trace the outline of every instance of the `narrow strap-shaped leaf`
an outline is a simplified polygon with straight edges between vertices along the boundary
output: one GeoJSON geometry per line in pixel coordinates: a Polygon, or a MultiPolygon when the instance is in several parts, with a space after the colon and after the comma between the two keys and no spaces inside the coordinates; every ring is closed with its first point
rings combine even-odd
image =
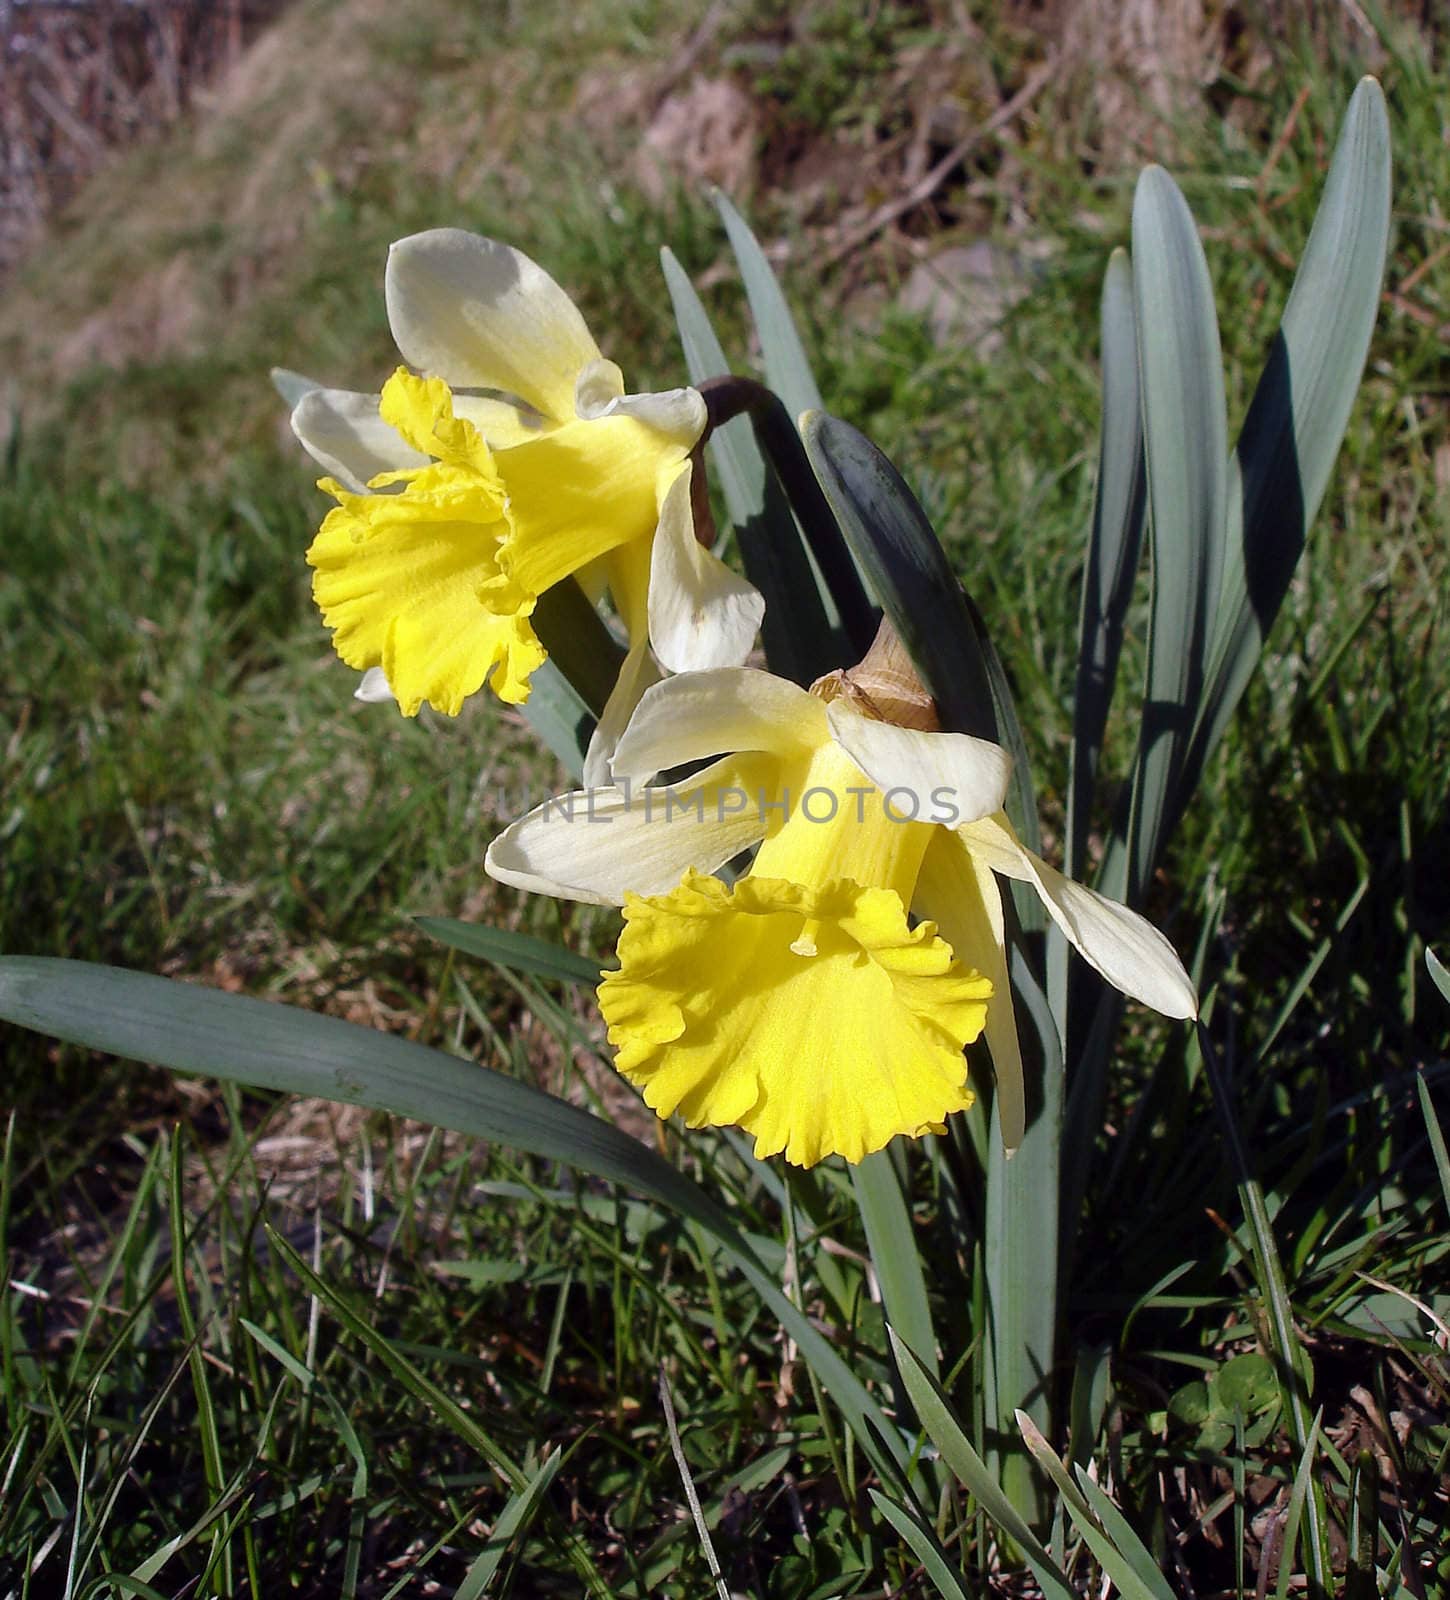
{"type": "Polygon", "coordinates": [[[1139,562],[1146,509],[1146,486],[1132,273],[1128,253],[1120,248],[1112,253],[1103,286],[1100,309],[1102,385],[1102,415],[1098,475],[1082,587],[1064,869],[1069,878],[1082,873],[1100,751],[1112,698],[1127,615],[1139,562]]]}
{"type": "Polygon", "coordinates": [[[867,1490],[873,1505],[906,1543],[943,1600],[972,1600],[971,1592],[965,1587],[960,1571],[954,1567],[935,1534],[911,1511],[897,1504],[873,1488],[867,1490]]]}
{"type": "Polygon", "coordinates": [[[935,1377],[938,1373],[934,1333],[921,1260],[921,1253],[908,1206],[890,1154],[882,1150],[851,1167],[852,1182],[887,1318],[918,1354],[935,1377]]]}
{"type": "Polygon", "coordinates": [[[584,757],[597,722],[595,715],[583,698],[552,660],[547,660],[531,674],[529,698],[520,709],[539,738],[575,781],[582,780],[584,757]]]}
{"type": "Polygon", "coordinates": [[[1443,998],[1450,1003],[1450,972],[1432,949],[1427,948],[1425,953],[1426,967],[1433,983],[1443,998]]]}
{"type": "Polygon", "coordinates": [[[1221,351],[1207,265],[1193,218],[1177,185],[1160,167],[1148,167],[1139,179],[1133,208],[1132,257],[1145,453],[1152,534],[1153,572],[1146,688],[1127,828],[1126,882],[1122,899],[1139,904],[1171,824],[1174,799],[1197,709],[1223,564],[1227,486],[1227,427],[1221,351]]]}
{"type": "MultiPolygon", "coordinates": [[[[1076,1467],[1076,1476],[1082,1494],[1116,1549],[1129,1564],[1136,1576],[1156,1600],[1177,1600],[1173,1590],[1166,1580],[1160,1567],[1126,1519],[1121,1510],[1089,1474],[1083,1465],[1076,1467]]],[[[1119,1587],[1127,1594],[1127,1587],[1120,1583],[1119,1587]]]]}
{"type": "Polygon", "coordinates": [[[909,1395],[922,1427],[940,1452],[947,1466],[975,1497],[990,1520],[1014,1543],[1041,1586],[1045,1600],[1073,1600],[1075,1591],[1005,1493],[967,1437],[939,1385],[895,1331],[888,1328],[893,1349],[909,1395]]]}
{"type": "Polygon", "coordinates": [[[1148,1556],[1135,1536],[1127,1530],[1135,1550],[1132,1559],[1100,1525],[1081,1489],[1063,1465],[1044,1436],[1026,1413],[1018,1412],[1016,1419],[1025,1443],[1034,1460],[1042,1467],[1058,1491],[1067,1514],[1103,1570],[1126,1600],[1176,1600],[1159,1573],[1151,1583],[1138,1570],[1136,1556],[1148,1556]]]}
{"type": "Polygon", "coordinates": [[[1207,680],[1184,785],[1190,789],[1227,725],[1257,663],[1265,637],[1282,603],[1330,478],[1360,382],[1375,322],[1387,255],[1391,192],[1390,135],[1383,94],[1375,79],[1365,78],[1350,100],[1324,191],[1279,329],[1244,423],[1230,469],[1225,565],[1207,680]]]}
{"type": "Polygon", "coordinates": [[[1040,1508],[1040,1486],[1011,1435],[1013,1413],[1022,1408],[1046,1426],[1057,1351],[1062,1143],[1063,1139],[1064,1064],[1047,998],[1019,947],[1011,952],[1011,979],[1029,1089],[1029,1123],[1019,1148],[1008,1158],[1001,1138],[995,1105],[988,1157],[984,1266],[987,1300],[985,1400],[989,1427],[996,1441],[989,1459],[998,1468],[1005,1491],[1023,1517],[1035,1520],[1040,1508]]]}
{"type": "MultiPolygon", "coordinates": [[[[798,423],[806,412],[823,409],[824,403],[783,290],[754,233],[727,197],[717,191],[714,198],[737,262],[760,342],[766,383],[780,398],[793,422],[798,423]]],[[[855,566],[871,600],[879,600],[872,592],[868,573],[857,556],[855,566]]]]}
{"type": "Polygon", "coordinates": [[[761,343],[766,382],[781,398],[793,419],[810,410],[820,410],[824,404],[797,328],[777,278],[751,229],[727,197],[717,191],[713,197],[741,272],[742,281],[761,343]]]}
{"type": "MultiPolygon", "coordinates": [[[[748,417],[740,416],[713,430],[707,446],[711,465],[717,477],[747,576],[766,600],[761,639],[771,671],[804,685],[819,675],[818,664],[839,654],[838,636],[787,499],[758,446],[748,417]]],[[[729,363],[690,280],[672,253],[664,248],[660,257],[692,383],[729,373],[729,363]]]]}
{"type": "Polygon", "coordinates": [[[572,576],[552,586],[539,596],[530,620],[556,669],[563,675],[587,710],[596,717],[602,712],[619,675],[625,653],[577,581],[572,576]]]}
{"type": "Polygon", "coordinates": [[[892,1485],[901,1485],[907,1452],[900,1434],[834,1347],[785,1295],[716,1200],[645,1146],[589,1113],[514,1079],[407,1040],[306,1011],[116,968],[43,957],[2,957],[0,961],[0,1017],[61,1039],[181,1071],[383,1110],[560,1161],[638,1192],[699,1224],[758,1293],[812,1365],[870,1460],[892,1485]]]}
{"type": "Polygon", "coordinates": [[[482,958],[512,970],[572,983],[597,984],[602,976],[599,963],[548,941],[513,931],[469,923],[450,918],[423,915],[412,919],[421,930],[439,942],[466,954],[482,958]]]}
{"type": "Polygon", "coordinates": [[[532,1522],[548,1489],[565,1457],[564,1451],[556,1447],[548,1453],[526,1483],[514,1491],[493,1524],[484,1549],[471,1565],[453,1596],[453,1600],[478,1600],[487,1593],[499,1566],[516,1536],[532,1522]]]}
{"type": "Polygon", "coordinates": [[[820,410],[805,417],[801,433],[813,468],[847,542],[900,637],[925,687],[935,700],[944,727],[997,741],[998,732],[988,671],[965,598],[925,513],[889,459],[858,429],[820,410]]]}

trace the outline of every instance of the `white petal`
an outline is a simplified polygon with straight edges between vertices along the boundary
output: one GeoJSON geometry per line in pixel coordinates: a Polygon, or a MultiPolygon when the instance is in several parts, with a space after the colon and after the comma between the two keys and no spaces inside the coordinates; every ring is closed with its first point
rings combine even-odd
{"type": "Polygon", "coordinates": [[[576,377],[601,355],[577,307],[551,277],[525,255],[502,243],[449,227],[415,234],[392,245],[384,281],[389,322],[398,348],[410,364],[444,378],[453,387],[484,387],[518,396],[546,416],[560,422],[572,416],[576,377]]]}
{"type": "Polygon", "coordinates": [[[365,703],[385,703],[395,700],[394,694],[381,667],[374,666],[364,671],[354,692],[354,698],[365,703]]]}
{"type": "Polygon", "coordinates": [[[1195,1018],[1199,1007],[1194,987],[1168,940],[1141,915],[1066,877],[1020,844],[1005,815],[999,814],[963,826],[958,833],[974,856],[997,872],[1032,884],[1049,914],[1080,953],[1114,987],[1172,1018],[1195,1018]]]}
{"type": "Polygon", "coordinates": [[[741,665],[751,651],[764,611],[764,599],[749,582],[732,571],[696,540],[691,505],[691,468],[687,462],[666,491],[652,548],[648,602],[650,638],[657,656],[667,669],[677,673],[741,665]]]}
{"type": "Polygon", "coordinates": [[[555,798],[512,824],[491,843],[485,857],[485,869],[498,881],[528,890],[591,903],[622,905],[626,893],[663,894],[676,886],[688,867],[710,873],[761,839],[767,825],[752,798],[760,783],[749,762],[725,759],[671,788],[590,789],[555,798]]]}
{"type": "Polygon", "coordinates": [[[913,910],[934,921],[959,961],[990,979],[993,985],[984,1031],[992,1062],[1000,1133],[1008,1155],[1017,1149],[1025,1133],[1024,1077],[1009,977],[1001,896],[991,870],[971,855],[956,836],[940,832],[929,845],[913,900],[913,910]]]}
{"type": "Polygon", "coordinates": [[[419,467],[429,459],[410,447],[379,415],[379,395],[319,388],[301,396],[291,415],[292,430],[311,456],[326,470],[354,492],[362,492],[371,478],[383,472],[419,467]]]}
{"type": "Polygon", "coordinates": [[[596,788],[612,784],[611,762],[620,738],[643,694],[660,680],[661,673],[649,652],[647,640],[640,639],[627,653],[586,751],[582,775],[585,788],[596,788]]]}
{"type": "Polygon", "coordinates": [[[730,751],[758,751],[789,758],[818,747],[828,735],[824,703],[788,680],[749,668],[726,668],[671,677],[645,693],[616,749],[612,767],[617,779],[636,778],[730,751]]]}
{"type": "Polygon", "coordinates": [[[1000,746],[971,736],[947,732],[930,732],[895,726],[863,716],[842,699],[828,705],[827,716],[833,739],[884,793],[893,794],[891,805],[897,814],[950,826],[988,816],[1002,807],[1011,770],[1011,758],[1000,746]],[[908,790],[917,803],[913,813],[906,798],[892,792],[908,790]]]}

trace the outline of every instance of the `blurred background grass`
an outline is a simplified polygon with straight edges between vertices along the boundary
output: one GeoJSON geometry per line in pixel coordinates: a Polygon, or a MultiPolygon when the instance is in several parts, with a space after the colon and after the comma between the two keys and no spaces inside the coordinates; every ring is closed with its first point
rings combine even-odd
{"type": "MultiPolygon", "coordinates": [[[[374,388],[394,363],[380,292],[387,242],[419,227],[454,224],[505,237],[540,260],[569,290],[633,387],[669,387],[682,371],[656,255],[667,242],[694,276],[742,369],[752,362],[737,283],[704,188],[727,187],[768,244],[799,316],[829,405],[879,440],[923,495],[1012,672],[1050,833],[1061,814],[1083,541],[1097,450],[1096,300],[1110,248],[1127,242],[1132,183],[1147,160],[1170,166],[1200,220],[1217,295],[1235,426],[1278,319],[1349,90],[1366,69],[1383,78],[1395,133],[1395,227],[1384,307],[1342,460],[1261,673],[1188,821],[1153,908],[1182,946],[1220,896],[1223,928],[1212,956],[1251,1036],[1275,1039],[1245,1093],[1292,1170],[1306,1119],[1446,1057],[1446,1014],[1423,980],[1422,952],[1450,920],[1450,668],[1446,646],[1450,142],[1443,17],[1410,5],[1058,4],[814,0],[461,7],[436,0],[295,0],[171,127],[112,153],[11,270],[0,292],[0,358],[10,413],[0,507],[0,950],[112,961],[291,999],[453,1046],[559,1085],[590,1035],[584,1009],[552,1031],[527,1021],[514,987],[458,971],[406,918],[424,910],[609,941],[610,918],[515,896],[484,878],[481,854],[512,793],[557,780],[516,717],[480,699],[453,722],[358,705],[311,607],[302,555],[324,506],[265,375],[277,363],[347,387],[374,388]]],[[[12,1273],[80,1275],[135,1202],[158,1122],[186,1114],[212,1163],[233,1160],[254,1200],[292,1148],[300,1193],[327,1195],[347,1261],[377,1267],[368,1229],[347,1233],[367,1163],[403,1161],[405,1217],[427,1170],[428,1250],[513,1249],[440,1195],[474,1168],[447,1144],[306,1112],[266,1168],[233,1144],[263,1113],[2,1029],[7,1103],[16,1109],[12,1273]]],[[[1194,1130],[1191,1094],[1166,1122],[1154,1171],[1113,1168],[1093,1198],[1109,1221],[1082,1302],[1184,1259],[1161,1206],[1197,1207],[1219,1159],[1194,1130]],[[1148,1192],[1163,1205],[1115,1213],[1123,1194],[1148,1192]]],[[[631,1407],[681,1323],[667,1310],[631,1334],[628,1284],[615,1273],[608,1350],[568,1345],[569,1382],[614,1381],[598,1402],[610,1468],[591,1467],[588,1504],[615,1529],[641,1494],[631,1407]]],[[[464,1349],[475,1316],[542,1349],[561,1273],[599,1272],[601,1258],[543,1205],[534,1274],[502,1300],[460,1302],[411,1264],[396,1325],[420,1345],[464,1349]]],[[[373,1373],[391,1502],[376,1524],[401,1549],[400,1506],[440,1532],[463,1490],[403,1491],[423,1438],[373,1373]]],[[[728,1462],[759,1429],[750,1395],[718,1395],[698,1368],[701,1451],[728,1462]]],[[[1125,1114],[1160,1046],[1145,1024],[1118,1095],[1125,1114]]],[[[218,1278],[252,1270],[221,1226],[218,1278]]],[[[762,1360],[749,1327],[724,1341],[740,1364],[762,1360]]],[[[1312,1188],[1304,1227],[1326,1225],[1326,1187],[1312,1188]]],[[[533,1200],[509,1213],[514,1243],[526,1238],[533,1200]]],[[[1354,1159],[1388,1167],[1371,1128],[1354,1159]]],[[[489,1181],[546,1181],[494,1165],[489,1181]]],[[[705,1301],[708,1270],[680,1268],[705,1301]]]]}

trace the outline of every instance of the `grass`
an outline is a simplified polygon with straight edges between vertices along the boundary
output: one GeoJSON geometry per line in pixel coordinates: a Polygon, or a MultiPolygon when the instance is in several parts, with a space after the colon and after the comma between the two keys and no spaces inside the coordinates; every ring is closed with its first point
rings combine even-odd
{"type": "MultiPolygon", "coordinates": [[[[552,782],[520,726],[488,709],[413,724],[355,703],[311,613],[300,556],[320,508],[263,382],[272,361],[364,385],[390,360],[377,271],[387,239],[440,220],[508,234],[566,282],[631,381],[668,384],[679,370],[654,253],[666,241],[698,276],[723,255],[703,204],[650,205],[560,109],[529,125],[518,104],[556,105],[579,68],[658,70],[658,8],[624,4],[455,33],[429,5],[338,31],[338,9],[302,0],[302,39],[351,54],[319,91],[338,117],[294,140],[286,78],[220,117],[182,186],[177,144],[136,156],[141,189],[170,172],[177,191],[133,212],[93,266],[82,221],[18,290],[1,332],[28,393],[48,389],[41,275],[55,277],[55,318],[179,253],[194,263],[206,333],[188,347],[64,385],[14,440],[0,487],[0,949],[108,960],[278,996],[403,1031],[609,1108],[723,1196],[854,1364],[891,1392],[891,1368],[848,1185],[832,1172],[785,1191],[721,1140],[658,1135],[600,1061],[588,998],[505,978],[428,944],[405,915],[428,910],[561,935],[560,908],[491,888],[480,869],[498,780],[552,782]],[[242,182],[270,129],[273,191],[264,204],[242,182]],[[347,99],[359,63],[376,72],[375,119],[347,99]],[[228,223],[227,192],[259,235],[228,223]]],[[[159,1593],[421,1594],[702,1593],[710,1580],[655,1395],[666,1373],[689,1466],[730,1585],[763,1596],[929,1591],[913,1556],[870,1510],[866,1465],[757,1300],[676,1220],[557,1168],[374,1117],[310,1114],[230,1091],[202,1094],[7,1030],[6,1295],[0,1302],[0,1373],[9,1427],[0,1469],[0,1592],[81,1594],[105,1572],[130,1573],[159,1593]]],[[[1153,894],[1153,913],[1218,981],[1213,1030],[1323,1409],[1322,1479],[1345,1530],[1356,1485],[1376,1533],[1372,1562],[1436,1586],[1449,1442],[1444,1358],[1405,1293],[1443,1317],[1447,1211],[1415,1082],[1422,1073],[1443,1127],[1449,1014],[1424,977],[1423,950],[1447,934],[1446,407],[1442,361],[1450,283],[1436,198],[1450,190],[1442,92],[1408,32],[1382,66],[1393,116],[1397,188],[1389,293],[1341,464],[1270,652],[1153,894]]],[[[817,281],[789,189],[757,196],[753,217],[795,244],[784,270],[830,404],[876,437],[920,488],[1013,673],[1050,835],[1061,822],[1080,556],[1096,450],[1095,297],[1142,158],[1168,148],[1207,238],[1237,421],[1307,231],[1328,142],[1361,60],[1262,31],[1277,66],[1248,93],[1223,77],[1204,116],[1140,123],[1139,148],[1109,160],[1091,110],[1065,80],[966,167],[914,232],[1029,234],[1049,246],[993,352],[936,345],[918,318],[860,309],[910,265],[905,246],[817,281]]],[[[1097,1149],[1065,1306],[1081,1393],[1074,1439],[1182,1593],[1246,1593],[1276,1566],[1298,1455],[1249,1358],[1274,1348],[1243,1197],[1217,1138],[1203,1063],[1191,1040],[1134,1018],[1097,1149]]],[[[946,1371],[975,1360],[974,1263],[942,1251],[958,1195],[917,1174],[916,1214],[946,1371]]],[[[752,82],[777,125],[826,137],[841,61],[834,42],[814,80],[752,82]]],[[[859,155],[876,99],[901,118],[899,56],[878,38],[840,135],[859,155]]],[[[941,1522],[978,1587],[1010,1592],[981,1519],[948,1492],[941,1522]]],[[[1005,16],[980,46],[1004,87],[1021,82],[1037,46],[1005,16]]],[[[707,64],[783,25],[741,13],[707,64]]],[[[731,283],[708,291],[726,341],[746,347],[731,283]]],[[[849,44],[839,8],[819,7],[803,32],[849,44]]],[[[609,918],[588,914],[567,937],[608,947],[609,918]]],[[[1106,768],[1128,771],[1131,729],[1117,727],[1106,768]]]]}

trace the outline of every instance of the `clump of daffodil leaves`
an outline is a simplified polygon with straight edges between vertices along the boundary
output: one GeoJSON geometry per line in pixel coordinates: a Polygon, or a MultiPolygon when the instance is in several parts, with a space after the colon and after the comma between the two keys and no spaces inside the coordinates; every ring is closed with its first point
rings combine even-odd
{"type": "Polygon", "coordinates": [[[571,579],[614,615],[627,650],[583,762],[585,789],[547,801],[507,827],[487,847],[487,872],[523,890],[624,908],[617,966],[599,984],[598,1001],[618,1068],[662,1119],[679,1113],[688,1127],[737,1126],[754,1136],[755,1152],[807,1167],[835,1154],[856,1163],[898,1136],[923,1137],[972,1104],[979,1040],[990,1054],[1004,1144],[1021,1141],[1025,1112],[1000,878],[1025,883],[1066,938],[1111,985],[1176,1019],[1196,1015],[1196,991],[1168,942],[1137,913],[1065,877],[1022,844],[1004,810],[1012,760],[997,743],[942,729],[888,623],[870,652],[805,686],[747,665],[765,609],[759,592],[709,549],[698,489],[712,408],[697,388],[630,395],[565,292],[533,260],[495,241],[444,228],[393,245],[384,282],[390,327],[404,361],[375,395],[313,388],[294,407],[293,430],[328,474],[319,484],[334,500],[308,552],[315,598],[341,660],[363,673],[358,695],[452,716],[483,690],[518,705],[547,654],[530,621],[541,594],[571,579]]]}

